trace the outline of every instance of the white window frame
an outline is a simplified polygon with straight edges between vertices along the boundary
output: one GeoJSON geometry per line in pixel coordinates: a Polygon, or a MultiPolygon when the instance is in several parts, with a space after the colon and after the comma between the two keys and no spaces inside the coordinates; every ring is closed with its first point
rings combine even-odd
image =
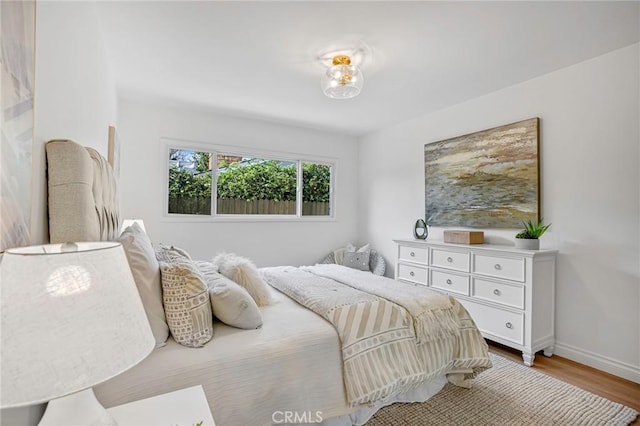
{"type": "Polygon", "coordinates": [[[253,148],[234,145],[216,144],[169,138],[161,138],[160,158],[163,169],[163,190],[162,221],[169,222],[289,222],[293,221],[324,222],[336,220],[336,191],[338,160],[334,158],[289,152],[253,148]],[[210,153],[214,155],[220,154],[295,162],[297,166],[296,199],[296,215],[259,214],[217,214],[217,167],[212,167],[211,213],[207,215],[169,213],[169,171],[168,162],[170,151],[176,149],[210,153]],[[302,163],[310,163],[326,165],[331,167],[330,180],[330,214],[325,216],[315,215],[302,215],[303,192],[302,177],[302,163]]]}

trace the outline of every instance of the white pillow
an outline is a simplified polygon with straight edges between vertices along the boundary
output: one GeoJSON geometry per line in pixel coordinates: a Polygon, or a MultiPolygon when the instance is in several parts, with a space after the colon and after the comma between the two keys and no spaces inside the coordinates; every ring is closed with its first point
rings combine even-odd
{"type": "Polygon", "coordinates": [[[370,244],[367,244],[359,248],[358,248],[349,242],[345,248],[346,253],[347,252],[354,252],[363,253],[367,251],[370,251],[370,244]]]}
{"type": "Polygon", "coordinates": [[[217,266],[220,273],[246,289],[258,306],[265,306],[271,303],[271,298],[268,285],[264,281],[259,274],[255,265],[248,259],[234,254],[220,253],[211,261],[217,266]]]}
{"type": "Polygon", "coordinates": [[[261,327],[263,323],[262,315],[256,303],[246,290],[242,287],[228,278],[220,274],[217,267],[213,263],[201,261],[195,261],[196,265],[202,273],[209,291],[213,315],[227,325],[243,329],[255,329],[261,327]]]}
{"type": "Polygon", "coordinates": [[[166,320],[163,306],[160,270],[153,247],[147,235],[135,222],[132,226],[125,228],[118,240],[123,246],[135,282],[156,342],[156,347],[164,346],[169,334],[169,330],[166,320]]]}

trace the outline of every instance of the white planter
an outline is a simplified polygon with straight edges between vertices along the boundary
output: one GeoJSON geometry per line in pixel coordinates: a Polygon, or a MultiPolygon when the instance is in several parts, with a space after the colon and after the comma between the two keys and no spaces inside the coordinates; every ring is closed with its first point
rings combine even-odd
{"type": "Polygon", "coordinates": [[[515,241],[515,247],[518,248],[530,250],[538,250],[540,246],[540,242],[539,239],[530,239],[516,238],[515,241]]]}

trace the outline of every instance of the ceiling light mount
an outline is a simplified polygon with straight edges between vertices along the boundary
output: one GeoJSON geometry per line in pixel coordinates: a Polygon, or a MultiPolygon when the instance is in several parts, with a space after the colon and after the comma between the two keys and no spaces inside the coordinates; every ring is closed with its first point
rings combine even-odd
{"type": "Polygon", "coordinates": [[[364,83],[364,78],[361,70],[356,65],[352,65],[350,56],[343,54],[337,54],[332,59],[332,65],[327,68],[321,79],[321,88],[326,96],[333,99],[349,99],[359,95],[364,83]]]}
{"type": "Polygon", "coordinates": [[[349,56],[345,55],[337,55],[332,58],[332,61],[333,65],[350,65],[351,63],[351,59],[349,56]]]}

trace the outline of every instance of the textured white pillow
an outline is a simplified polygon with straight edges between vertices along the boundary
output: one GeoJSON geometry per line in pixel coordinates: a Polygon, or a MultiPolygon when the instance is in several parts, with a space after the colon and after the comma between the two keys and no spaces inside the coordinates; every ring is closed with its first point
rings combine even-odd
{"type": "Polygon", "coordinates": [[[263,323],[262,315],[256,303],[245,289],[233,281],[219,273],[217,268],[212,262],[199,261],[195,261],[196,265],[202,273],[208,288],[213,314],[221,321],[228,325],[243,329],[255,329],[261,327],[263,323]]]}
{"type": "Polygon", "coordinates": [[[367,244],[359,248],[355,248],[357,247],[350,243],[349,242],[345,248],[346,253],[347,252],[363,252],[370,251],[370,244],[367,244]]]}
{"type": "Polygon", "coordinates": [[[268,285],[264,281],[259,274],[255,265],[248,259],[234,254],[224,253],[220,253],[211,261],[217,266],[220,273],[246,289],[258,306],[265,306],[271,303],[271,298],[268,285]]]}
{"type": "Polygon", "coordinates": [[[207,343],[213,337],[213,319],[208,290],[201,273],[193,262],[186,260],[177,260],[173,262],[159,262],[160,266],[162,279],[163,299],[167,322],[172,335],[175,341],[182,345],[192,347],[200,347],[207,343]]]}
{"type": "Polygon", "coordinates": [[[135,222],[132,226],[125,228],[118,241],[122,244],[140,296],[156,342],[156,347],[164,346],[169,334],[169,330],[166,320],[163,306],[160,270],[152,245],[147,235],[135,222]]]}
{"type": "Polygon", "coordinates": [[[158,261],[171,262],[177,260],[191,260],[190,255],[183,249],[173,246],[168,246],[161,243],[154,247],[155,251],[155,255],[158,261]]]}

